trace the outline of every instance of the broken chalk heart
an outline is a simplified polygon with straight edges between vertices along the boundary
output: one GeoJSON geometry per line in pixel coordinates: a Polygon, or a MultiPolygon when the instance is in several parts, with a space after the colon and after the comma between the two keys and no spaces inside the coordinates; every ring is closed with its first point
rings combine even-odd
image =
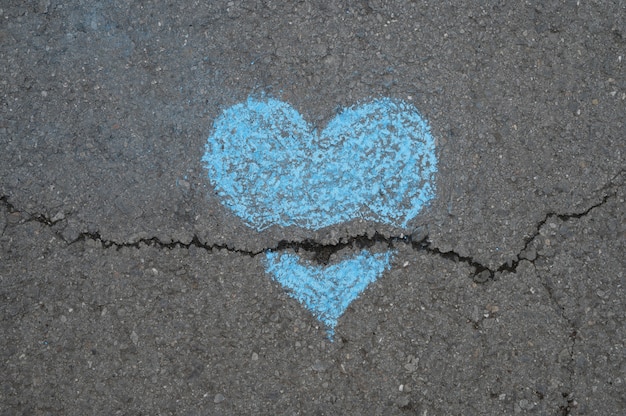
{"type": "MultiPolygon", "coordinates": [[[[293,107],[279,100],[250,98],[245,102],[229,107],[216,120],[203,157],[210,181],[217,191],[221,201],[249,226],[261,232],[271,226],[297,226],[314,230],[360,218],[404,228],[435,195],[434,177],[437,171],[435,144],[427,125],[414,106],[403,101],[384,98],[343,110],[319,133],[309,125],[293,107]]],[[[391,252],[381,255],[364,251],[358,256],[324,268],[298,262],[297,257],[289,254],[267,253],[267,271],[333,331],[338,318],[365,287],[381,275],[391,262],[391,252]]]]}

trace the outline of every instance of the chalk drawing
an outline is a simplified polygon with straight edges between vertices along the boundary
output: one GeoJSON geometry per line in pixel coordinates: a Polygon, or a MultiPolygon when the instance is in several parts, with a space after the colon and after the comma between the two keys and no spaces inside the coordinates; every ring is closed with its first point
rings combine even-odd
{"type": "Polygon", "coordinates": [[[320,321],[326,325],[328,335],[332,338],[337,321],[352,301],[356,298],[389,267],[392,255],[391,251],[373,254],[364,249],[360,254],[333,265],[324,267],[305,263],[294,254],[282,254],[274,252],[267,252],[266,271],[273,275],[274,279],[291,292],[293,296],[308,308],[320,321]]]}
{"type": "Polygon", "coordinates": [[[259,100],[251,98],[229,108],[215,121],[213,134],[209,137],[203,159],[209,175],[223,203],[253,228],[261,231],[273,225],[286,226],[294,225],[309,229],[318,229],[358,218],[404,227],[435,194],[433,176],[437,171],[434,141],[425,122],[413,106],[402,101],[385,98],[343,110],[318,134],[289,104],[273,99],[259,100]]]}
{"type": "MultiPolygon", "coordinates": [[[[435,177],[437,170],[435,144],[428,125],[413,105],[400,100],[383,98],[341,110],[319,134],[291,105],[275,99],[250,97],[246,101],[228,108],[216,119],[202,159],[221,202],[243,220],[249,227],[262,231],[272,226],[295,226],[315,230],[360,218],[401,228],[405,227],[435,195],[435,177]]],[[[353,300],[390,267],[393,251],[375,255],[365,250],[358,255],[324,267],[301,261],[297,255],[274,252],[266,252],[266,272],[282,285],[326,326],[331,340],[338,319],[353,300]]]]}

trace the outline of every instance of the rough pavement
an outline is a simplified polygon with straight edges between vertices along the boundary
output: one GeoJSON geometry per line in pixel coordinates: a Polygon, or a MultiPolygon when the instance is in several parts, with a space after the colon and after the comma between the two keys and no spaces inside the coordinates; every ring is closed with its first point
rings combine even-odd
{"type": "Polygon", "coordinates": [[[625,149],[626,79],[624,68],[626,8],[623,2],[548,2],[507,5],[501,2],[300,2],[293,4],[264,1],[200,2],[42,1],[4,1],[0,8],[0,300],[2,340],[0,344],[0,408],[3,414],[381,414],[493,414],[602,415],[626,413],[626,293],[625,149]],[[314,124],[322,128],[340,109],[373,97],[393,97],[412,102],[428,120],[438,148],[437,198],[404,230],[359,220],[313,232],[294,227],[253,231],[218,202],[200,160],[216,116],[252,94],[268,94],[289,103],[314,124]],[[327,265],[366,246],[379,250],[391,246],[397,251],[391,269],[365,290],[340,319],[332,343],[318,321],[265,273],[262,254],[269,249],[294,253],[327,265]]]}

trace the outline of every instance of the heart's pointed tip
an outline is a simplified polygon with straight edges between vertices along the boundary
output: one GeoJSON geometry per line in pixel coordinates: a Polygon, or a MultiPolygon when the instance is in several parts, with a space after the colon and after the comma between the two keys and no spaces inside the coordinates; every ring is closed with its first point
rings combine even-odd
{"type": "Polygon", "coordinates": [[[334,337],[335,333],[334,328],[327,328],[326,331],[327,339],[332,343],[334,343],[334,337]]]}

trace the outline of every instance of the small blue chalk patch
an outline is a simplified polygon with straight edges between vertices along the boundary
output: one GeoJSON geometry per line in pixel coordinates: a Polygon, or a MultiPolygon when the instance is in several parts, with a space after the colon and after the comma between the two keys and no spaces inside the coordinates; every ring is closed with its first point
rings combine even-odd
{"type": "Polygon", "coordinates": [[[349,305],[353,301],[390,266],[392,251],[374,254],[364,250],[359,254],[333,265],[325,266],[318,266],[303,262],[297,255],[272,252],[266,253],[266,271],[308,309],[326,326],[328,335],[332,339],[337,321],[349,305]]]}

